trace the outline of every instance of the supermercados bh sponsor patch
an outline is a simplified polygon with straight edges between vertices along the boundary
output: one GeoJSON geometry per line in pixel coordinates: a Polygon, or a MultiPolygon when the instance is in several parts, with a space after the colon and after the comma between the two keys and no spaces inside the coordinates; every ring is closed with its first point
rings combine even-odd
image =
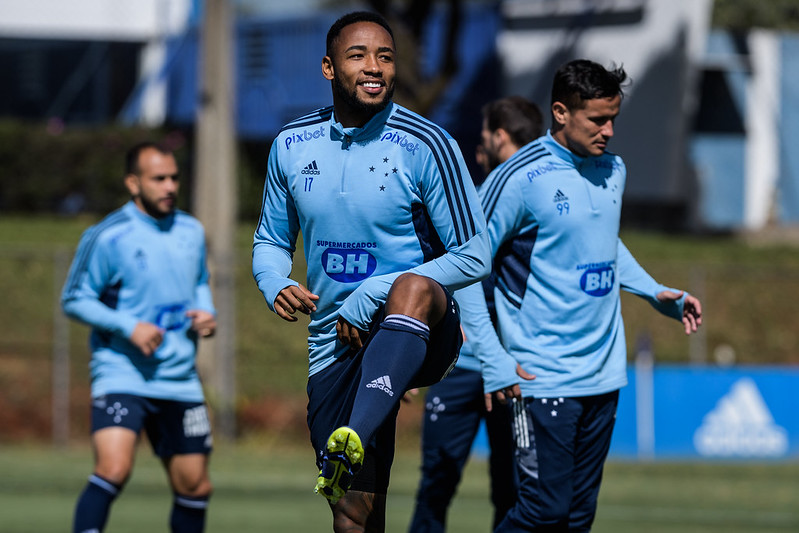
{"type": "Polygon", "coordinates": [[[378,247],[376,243],[360,242],[347,242],[317,241],[317,245],[324,248],[321,257],[323,271],[333,280],[344,283],[360,282],[369,277],[377,269],[377,260],[371,252],[378,247]]]}
{"type": "Polygon", "coordinates": [[[599,297],[607,295],[613,288],[615,279],[614,262],[608,260],[607,262],[593,263],[578,265],[577,269],[583,271],[580,280],[580,288],[587,294],[591,296],[599,297]]]}

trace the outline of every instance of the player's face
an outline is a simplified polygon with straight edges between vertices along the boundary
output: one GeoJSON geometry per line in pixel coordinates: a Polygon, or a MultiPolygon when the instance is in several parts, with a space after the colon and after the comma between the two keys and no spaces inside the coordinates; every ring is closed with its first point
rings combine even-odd
{"type": "Polygon", "coordinates": [[[614,132],[613,128],[615,119],[620,111],[621,95],[607,98],[598,98],[586,100],[584,108],[568,110],[564,104],[555,102],[552,107],[554,120],[559,124],[560,130],[552,136],[574,153],[582,157],[602,155],[606,148],[608,142],[613,136],[614,132]]]}
{"type": "Polygon", "coordinates": [[[139,174],[129,174],[126,178],[125,183],[136,205],[144,212],[155,218],[162,218],[172,213],[176,208],[179,185],[178,176],[178,168],[174,157],[170,154],[163,154],[154,149],[144,149],[139,156],[139,174]]]}
{"type": "Polygon", "coordinates": [[[395,54],[393,41],[389,33],[380,25],[372,22],[358,22],[344,27],[333,45],[333,56],[325,56],[322,62],[323,75],[332,82],[337,119],[346,127],[361,126],[372,116],[387,106],[394,92],[395,66],[395,54]]]}

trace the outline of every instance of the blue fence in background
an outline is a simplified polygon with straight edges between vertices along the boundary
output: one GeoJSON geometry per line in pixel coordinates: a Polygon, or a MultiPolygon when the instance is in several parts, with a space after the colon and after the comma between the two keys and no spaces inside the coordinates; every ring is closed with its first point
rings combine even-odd
{"type": "MultiPolygon", "coordinates": [[[[629,384],[621,392],[610,456],[617,459],[665,460],[670,459],[710,460],[799,460],[799,367],[757,367],[737,366],[726,368],[694,366],[649,366],[645,362],[628,369],[629,384]]],[[[474,446],[474,454],[486,455],[489,447],[482,427],[474,446]]]]}

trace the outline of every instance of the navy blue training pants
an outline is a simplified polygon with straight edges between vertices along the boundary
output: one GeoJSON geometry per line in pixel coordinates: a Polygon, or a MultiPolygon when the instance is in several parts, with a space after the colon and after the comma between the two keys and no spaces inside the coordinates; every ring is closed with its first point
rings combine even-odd
{"type": "Polygon", "coordinates": [[[513,429],[516,446],[517,469],[520,481],[519,498],[514,508],[510,510],[501,524],[495,529],[495,533],[524,532],[589,532],[594,519],[604,463],[609,449],[618,400],[618,390],[601,395],[569,398],[526,398],[520,402],[515,402],[513,429]]]}

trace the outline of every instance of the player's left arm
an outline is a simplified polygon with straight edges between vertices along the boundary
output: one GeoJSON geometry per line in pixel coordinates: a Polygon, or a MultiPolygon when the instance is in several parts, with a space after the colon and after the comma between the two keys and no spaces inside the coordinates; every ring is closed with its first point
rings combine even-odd
{"type": "Polygon", "coordinates": [[[618,238],[617,269],[621,288],[645,299],[656,309],[663,314],[682,322],[684,326],[686,334],[694,333],[702,323],[702,308],[700,300],[696,297],[682,290],[670,288],[660,284],[646,272],[634,258],[622,241],[618,238]]]}

